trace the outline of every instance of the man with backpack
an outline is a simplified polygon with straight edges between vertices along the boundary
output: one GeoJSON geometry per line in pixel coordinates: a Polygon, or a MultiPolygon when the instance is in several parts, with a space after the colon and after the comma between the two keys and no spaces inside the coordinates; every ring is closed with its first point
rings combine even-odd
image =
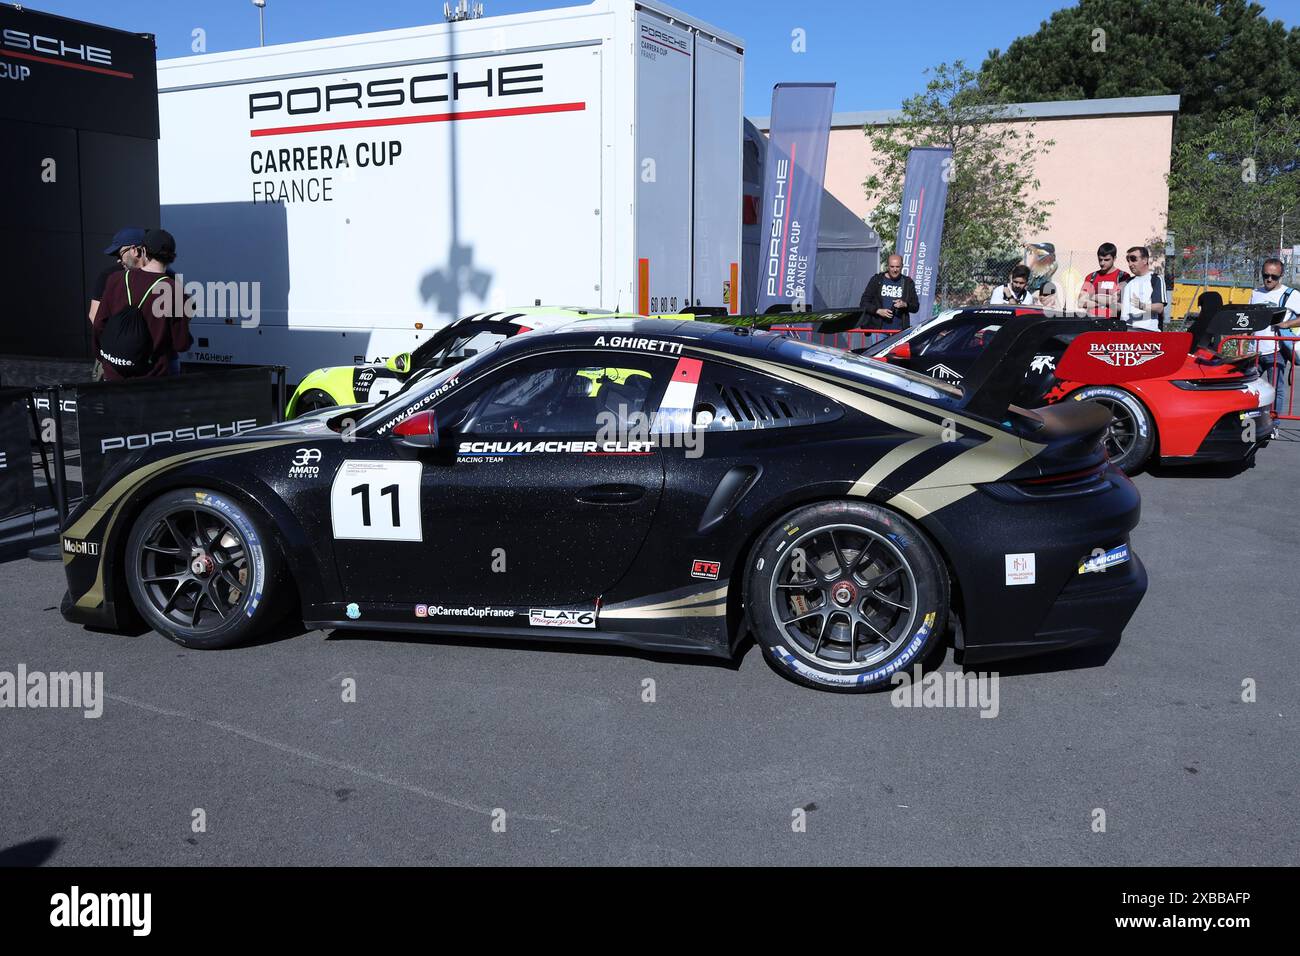
{"type": "Polygon", "coordinates": [[[187,351],[191,344],[186,306],[178,281],[168,268],[176,256],[174,237],[163,229],[145,231],[144,242],[145,254],[139,268],[114,274],[109,277],[93,323],[93,339],[96,353],[106,381],[179,374],[179,353],[187,351]]]}
{"type": "Polygon", "coordinates": [[[1261,337],[1258,352],[1261,371],[1269,381],[1276,384],[1274,409],[1292,415],[1291,400],[1282,399],[1292,388],[1296,356],[1293,344],[1275,340],[1280,336],[1289,337],[1300,334],[1300,293],[1283,283],[1284,264],[1280,258],[1268,258],[1264,262],[1261,270],[1263,285],[1252,292],[1250,304],[1268,304],[1282,311],[1283,317],[1275,324],[1255,333],[1261,337]]]}

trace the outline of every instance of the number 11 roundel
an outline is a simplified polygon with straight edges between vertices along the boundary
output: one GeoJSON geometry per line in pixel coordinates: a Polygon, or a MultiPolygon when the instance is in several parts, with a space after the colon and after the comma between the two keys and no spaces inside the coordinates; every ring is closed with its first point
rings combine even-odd
{"type": "Polygon", "coordinates": [[[422,538],[420,495],[422,463],[418,462],[349,460],[337,471],[331,490],[331,514],[333,534],[336,539],[400,541],[421,542],[422,538]]]}

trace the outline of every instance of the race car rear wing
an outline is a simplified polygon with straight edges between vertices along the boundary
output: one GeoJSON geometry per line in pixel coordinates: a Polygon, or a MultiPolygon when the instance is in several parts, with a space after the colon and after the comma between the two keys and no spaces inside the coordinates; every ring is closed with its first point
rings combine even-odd
{"type": "Polygon", "coordinates": [[[1206,316],[1205,311],[1193,323],[1191,329],[1194,339],[1194,348],[1205,347],[1216,351],[1222,338],[1229,336],[1246,335],[1262,332],[1277,321],[1282,310],[1269,303],[1250,305],[1222,305],[1206,316]]]}
{"type": "Polygon", "coordinates": [[[812,325],[811,331],[820,334],[837,334],[860,326],[864,313],[862,309],[840,309],[797,312],[787,308],[780,311],[771,311],[761,315],[757,314],[710,316],[709,321],[717,324],[743,326],[758,329],[769,329],[775,326],[812,325]]]}
{"type": "MultiPolygon", "coordinates": [[[[1050,317],[1042,315],[1025,315],[1009,317],[976,359],[963,379],[964,396],[960,403],[968,412],[996,420],[1004,418],[1015,394],[1023,386],[1025,373],[1035,356],[1049,340],[1065,336],[1081,336],[1087,333],[1122,334],[1126,336],[1160,335],[1161,333],[1142,333],[1126,332],[1127,325],[1120,319],[1050,317]]],[[[1077,337],[1067,350],[1062,363],[1079,342],[1077,337]]]]}

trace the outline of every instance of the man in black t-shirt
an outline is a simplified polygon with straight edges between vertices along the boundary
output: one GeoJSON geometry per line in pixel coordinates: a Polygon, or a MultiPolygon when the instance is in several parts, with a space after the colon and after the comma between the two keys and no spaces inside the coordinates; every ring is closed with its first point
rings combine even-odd
{"type": "Polygon", "coordinates": [[[885,271],[870,278],[859,305],[864,312],[864,322],[869,326],[903,329],[908,327],[911,315],[919,311],[920,306],[913,279],[902,273],[903,260],[900,255],[895,254],[888,257],[885,271]]]}

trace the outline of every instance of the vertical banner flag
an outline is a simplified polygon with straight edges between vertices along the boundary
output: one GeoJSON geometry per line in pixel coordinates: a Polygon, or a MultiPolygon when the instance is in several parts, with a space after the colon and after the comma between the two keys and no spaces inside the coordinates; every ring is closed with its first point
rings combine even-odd
{"type": "Polygon", "coordinates": [[[762,228],[760,244],[758,311],[764,314],[772,305],[793,305],[796,309],[813,308],[813,286],[823,187],[835,87],[833,83],[775,85],[764,175],[762,228]]]}
{"type": "Polygon", "coordinates": [[[895,251],[903,258],[903,273],[912,277],[916,287],[920,308],[911,318],[911,325],[920,325],[931,317],[935,298],[940,246],[943,229],[947,190],[952,153],[949,148],[913,148],[908,155],[895,251]]]}

